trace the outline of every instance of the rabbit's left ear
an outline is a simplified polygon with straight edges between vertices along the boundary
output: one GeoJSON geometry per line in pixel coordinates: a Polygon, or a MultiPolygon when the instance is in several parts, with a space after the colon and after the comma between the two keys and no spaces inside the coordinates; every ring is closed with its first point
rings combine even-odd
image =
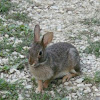
{"type": "Polygon", "coordinates": [[[34,32],[34,42],[36,42],[40,41],[40,26],[39,25],[35,25],[34,32]]]}
{"type": "Polygon", "coordinates": [[[43,47],[45,47],[52,41],[53,37],[53,32],[49,32],[45,34],[42,39],[42,43],[43,47]]]}

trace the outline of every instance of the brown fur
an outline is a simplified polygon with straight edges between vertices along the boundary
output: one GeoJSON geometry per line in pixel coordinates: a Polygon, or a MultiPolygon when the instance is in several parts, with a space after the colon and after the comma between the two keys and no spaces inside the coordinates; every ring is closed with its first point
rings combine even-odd
{"type": "Polygon", "coordinates": [[[64,82],[67,78],[69,80],[70,78],[74,76],[79,75],[80,69],[80,59],[79,54],[77,50],[74,46],[69,43],[65,42],[62,42],[56,43],[48,47],[46,46],[52,41],[53,37],[53,33],[51,32],[49,32],[44,35],[43,34],[42,42],[40,39],[40,29],[39,25],[36,25],[34,31],[34,41],[31,48],[30,47],[29,54],[29,67],[32,74],[38,82],[39,83],[38,86],[39,87],[38,90],[41,91],[42,91],[43,87],[48,87],[49,82],[53,79],[61,77],[65,77],[63,79],[64,82]],[[44,83],[41,82],[44,81],[44,83]]]}

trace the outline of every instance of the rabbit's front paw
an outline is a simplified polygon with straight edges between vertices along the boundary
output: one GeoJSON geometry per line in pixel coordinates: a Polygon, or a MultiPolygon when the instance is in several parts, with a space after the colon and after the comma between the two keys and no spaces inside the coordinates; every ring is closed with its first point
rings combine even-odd
{"type": "Polygon", "coordinates": [[[37,93],[41,93],[43,90],[44,89],[38,88],[37,87],[35,92],[37,93]]]}

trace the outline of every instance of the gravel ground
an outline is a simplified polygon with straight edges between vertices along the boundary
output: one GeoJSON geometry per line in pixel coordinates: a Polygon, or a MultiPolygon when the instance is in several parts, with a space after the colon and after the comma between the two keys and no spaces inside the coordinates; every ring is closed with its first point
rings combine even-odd
{"type": "MultiPolygon", "coordinates": [[[[11,2],[16,3],[18,4],[18,8],[9,11],[9,13],[24,12],[31,18],[31,20],[28,24],[31,29],[33,30],[36,24],[40,24],[41,30],[41,32],[42,36],[45,32],[50,31],[54,32],[54,38],[52,43],[60,42],[62,41],[66,41],[73,44],[78,50],[80,52],[81,62],[82,73],[81,75],[71,79],[70,81],[66,82],[63,84],[61,83],[61,79],[57,80],[54,80],[54,82],[52,82],[51,87],[53,89],[47,90],[43,91],[52,95],[52,97],[56,97],[54,88],[58,91],[59,94],[64,94],[64,100],[100,100],[100,84],[96,83],[89,82],[85,82],[85,77],[94,77],[94,75],[96,71],[100,71],[100,58],[95,56],[94,54],[87,54],[83,52],[88,45],[89,47],[89,43],[88,40],[93,41],[91,42],[100,41],[100,24],[98,25],[94,24],[92,25],[88,23],[88,25],[84,24],[85,20],[84,19],[98,18],[100,22],[100,1],[98,0],[11,0],[11,2]],[[88,35],[91,35],[91,38],[88,38],[88,35]],[[95,31],[96,31],[98,35],[95,35],[95,31]],[[91,31],[92,28],[92,33],[91,31]]],[[[19,92],[19,96],[18,100],[23,100],[27,98],[27,100],[31,100],[31,91],[35,92],[36,87],[35,83],[31,81],[31,76],[28,69],[27,64],[26,64],[24,69],[23,70],[19,70],[14,68],[10,69],[9,73],[2,72],[0,73],[0,77],[5,79],[9,82],[13,83],[17,80],[24,79],[23,85],[27,90],[25,93],[25,98],[19,92]],[[34,87],[33,91],[30,89],[34,87]]],[[[9,62],[7,58],[3,57],[0,57],[0,63],[1,67],[5,64],[9,62]]],[[[9,19],[10,20],[6,20],[5,24],[15,23],[19,25],[24,23],[20,21],[16,21],[9,19]]],[[[5,20],[5,16],[0,15],[0,19],[1,18],[5,20]]],[[[26,57],[24,55],[20,55],[21,59],[22,58],[26,57]]],[[[21,40],[16,40],[17,44],[19,42],[20,44],[21,40]]],[[[2,40],[3,36],[0,36],[0,41],[2,40]]],[[[16,52],[13,52],[14,56],[16,56],[16,52]]],[[[10,39],[12,38],[7,37],[10,39]]]]}

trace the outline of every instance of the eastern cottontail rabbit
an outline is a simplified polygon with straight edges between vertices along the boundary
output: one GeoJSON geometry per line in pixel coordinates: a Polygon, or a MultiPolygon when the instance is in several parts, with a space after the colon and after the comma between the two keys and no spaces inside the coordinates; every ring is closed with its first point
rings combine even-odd
{"type": "Polygon", "coordinates": [[[42,40],[40,40],[40,26],[38,25],[36,25],[34,29],[34,41],[32,45],[32,46],[29,51],[29,67],[31,72],[33,76],[37,80],[38,84],[38,86],[37,91],[40,92],[44,89],[42,88],[47,88],[49,83],[51,80],[56,78],[63,77],[62,82],[64,82],[74,76],[79,75],[80,71],[80,58],[78,52],[75,47],[70,44],[66,42],[62,42],[56,43],[48,47],[46,46],[52,41],[53,37],[53,33],[51,32],[49,32],[44,35],[43,36],[42,40]]]}

